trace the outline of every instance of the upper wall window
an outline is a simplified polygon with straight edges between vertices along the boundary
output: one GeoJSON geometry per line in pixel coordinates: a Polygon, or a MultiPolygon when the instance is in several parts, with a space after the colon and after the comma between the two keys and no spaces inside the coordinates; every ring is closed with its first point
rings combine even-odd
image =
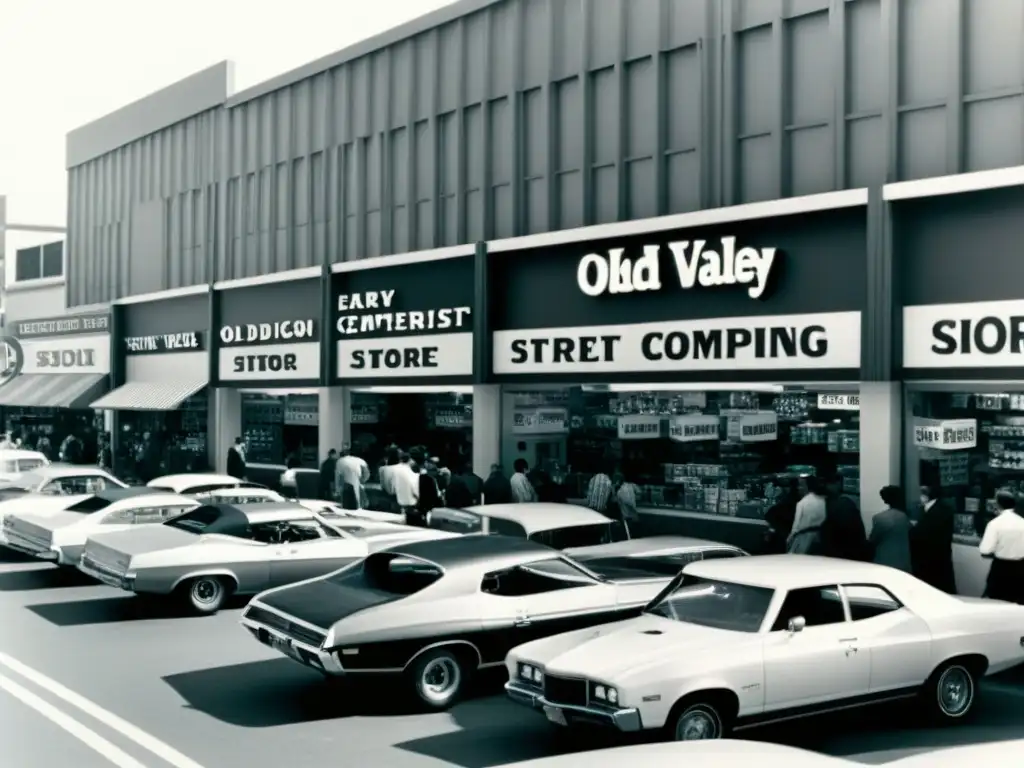
{"type": "Polygon", "coordinates": [[[49,244],[16,250],[15,281],[18,282],[43,278],[59,277],[63,275],[63,241],[56,241],[49,244]]]}

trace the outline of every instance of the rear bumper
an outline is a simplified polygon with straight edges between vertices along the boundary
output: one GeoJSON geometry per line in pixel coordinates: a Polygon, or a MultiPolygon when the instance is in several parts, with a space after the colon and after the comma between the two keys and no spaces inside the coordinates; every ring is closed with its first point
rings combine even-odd
{"type": "Polygon", "coordinates": [[[4,545],[8,548],[13,550],[42,560],[56,562],[58,559],[58,552],[48,545],[31,538],[21,536],[15,531],[7,531],[5,538],[4,545]]]}
{"type": "Polygon", "coordinates": [[[126,574],[120,573],[98,566],[87,558],[80,558],[76,564],[78,569],[83,573],[92,578],[106,585],[128,591],[133,591],[134,583],[134,579],[129,579],[126,574]]]}
{"type": "Polygon", "coordinates": [[[570,727],[578,725],[594,725],[628,733],[636,732],[642,730],[642,723],[638,709],[633,708],[619,709],[610,709],[563,704],[550,702],[544,698],[542,691],[528,688],[509,681],[504,687],[510,699],[519,704],[544,712],[548,719],[561,725],[558,715],[564,718],[564,725],[570,727]]]}
{"type": "Polygon", "coordinates": [[[243,616],[240,620],[241,625],[260,643],[305,666],[332,677],[343,677],[347,673],[335,655],[317,647],[302,642],[266,625],[243,616]]]}

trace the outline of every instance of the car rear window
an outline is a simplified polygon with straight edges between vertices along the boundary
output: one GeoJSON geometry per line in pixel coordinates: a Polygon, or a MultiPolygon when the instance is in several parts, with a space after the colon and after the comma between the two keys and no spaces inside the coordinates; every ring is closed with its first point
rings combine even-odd
{"type": "Polygon", "coordinates": [[[592,546],[611,543],[629,538],[621,524],[614,521],[606,523],[588,524],[535,532],[528,537],[531,540],[559,550],[571,548],[592,546]]]}
{"type": "Polygon", "coordinates": [[[433,529],[465,534],[481,533],[483,529],[483,518],[479,515],[461,510],[445,509],[435,509],[429,513],[429,519],[428,526],[433,529]]]}
{"type": "Polygon", "coordinates": [[[86,513],[92,513],[103,509],[109,506],[112,502],[109,500],[100,498],[96,496],[91,496],[67,507],[67,511],[86,513]]]}
{"type": "Polygon", "coordinates": [[[405,556],[399,553],[389,553],[385,552],[371,555],[364,559],[359,567],[349,569],[345,569],[327,577],[327,581],[337,585],[376,592],[381,594],[407,596],[417,593],[439,580],[443,575],[443,569],[434,563],[405,556]]]}
{"type": "Polygon", "coordinates": [[[664,576],[673,577],[679,573],[685,563],[666,557],[603,557],[594,559],[578,558],[586,567],[605,578],[610,580],[664,576]]]}

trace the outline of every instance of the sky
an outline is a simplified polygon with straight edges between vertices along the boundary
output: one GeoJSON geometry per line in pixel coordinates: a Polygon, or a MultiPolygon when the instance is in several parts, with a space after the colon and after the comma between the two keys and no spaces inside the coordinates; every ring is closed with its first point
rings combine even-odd
{"type": "MultiPolygon", "coordinates": [[[[226,58],[235,62],[235,90],[241,90],[453,2],[449,0],[289,0],[176,0],[173,4],[131,0],[0,0],[0,173],[0,193],[7,196],[9,222],[64,226],[66,217],[65,135],[72,130],[226,58]]],[[[6,242],[8,255],[21,247],[47,242],[60,236],[9,233],[6,242]]],[[[13,258],[7,258],[7,278],[13,279],[13,258]]]]}

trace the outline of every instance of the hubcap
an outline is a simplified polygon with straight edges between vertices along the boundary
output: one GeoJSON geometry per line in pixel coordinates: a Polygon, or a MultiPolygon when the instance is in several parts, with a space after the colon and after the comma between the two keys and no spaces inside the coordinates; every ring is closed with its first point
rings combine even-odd
{"type": "Polygon", "coordinates": [[[679,720],[676,729],[676,740],[703,740],[714,739],[718,737],[718,722],[711,713],[703,709],[695,709],[685,713],[679,720]]]}
{"type": "Polygon", "coordinates": [[[203,579],[196,582],[193,587],[193,596],[197,603],[209,604],[215,601],[219,594],[220,590],[220,586],[217,581],[203,579]]]}
{"type": "Polygon", "coordinates": [[[442,657],[431,660],[424,668],[421,678],[421,687],[424,697],[431,701],[442,702],[451,697],[457,690],[461,681],[461,672],[458,665],[452,658],[442,657]]]}
{"type": "Polygon", "coordinates": [[[973,694],[973,682],[968,672],[961,667],[949,667],[940,677],[938,685],[938,695],[939,705],[944,714],[955,716],[962,714],[970,704],[973,694]]]}

